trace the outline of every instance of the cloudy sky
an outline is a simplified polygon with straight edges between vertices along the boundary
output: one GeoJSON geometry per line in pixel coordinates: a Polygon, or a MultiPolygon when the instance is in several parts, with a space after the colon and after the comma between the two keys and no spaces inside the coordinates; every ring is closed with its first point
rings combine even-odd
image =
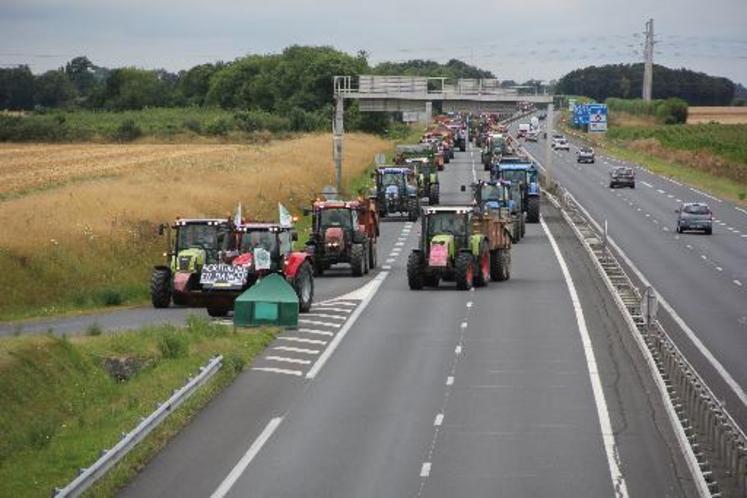
{"type": "Polygon", "coordinates": [[[76,55],[87,55],[96,64],[110,67],[131,65],[148,68],[184,69],[203,62],[233,59],[244,54],[275,52],[290,44],[330,45],[349,52],[367,50],[372,62],[426,58],[442,61],[456,57],[491,70],[501,79],[558,78],[571,69],[585,65],[640,61],[644,22],[654,17],[657,42],[655,61],[668,66],[692,68],[747,84],[747,0],[526,0],[521,2],[501,0],[379,0],[362,2],[354,0],[119,0],[0,0],[0,66],[28,63],[35,72],[57,67],[76,55]]]}

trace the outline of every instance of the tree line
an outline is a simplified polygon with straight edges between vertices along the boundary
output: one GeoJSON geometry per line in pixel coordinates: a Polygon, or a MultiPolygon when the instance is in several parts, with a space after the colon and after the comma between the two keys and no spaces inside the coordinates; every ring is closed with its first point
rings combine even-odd
{"type": "MultiPolygon", "coordinates": [[[[575,70],[560,78],[555,89],[558,93],[587,96],[599,101],[603,101],[610,97],[626,99],[638,98],[642,95],[643,63],[591,66],[575,70]]],[[[730,105],[734,99],[736,86],[734,82],[724,77],[716,77],[682,68],[674,69],[659,65],[653,65],[653,99],[679,98],[691,105],[730,105]]]]}

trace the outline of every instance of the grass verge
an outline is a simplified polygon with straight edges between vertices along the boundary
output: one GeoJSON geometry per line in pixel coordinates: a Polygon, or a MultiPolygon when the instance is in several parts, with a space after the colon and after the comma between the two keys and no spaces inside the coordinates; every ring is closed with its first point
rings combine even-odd
{"type": "Polygon", "coordinates": [[[63,486],[77,474],[77,469],[94,463],[102,449],[113,447],[121,433],[132,429],[140,419],[154,409],[155,403],[164,400],[215,353],[224,354],[225,364],[216,376],[144,441],[98,484],[91,494],[95,496],[110,496],[140,470],[148,461],[203,406],[235,378],[238,374],[274,337],[273,330],[234,330],[230,327],[191,317],[186,327],[160,326],[112,335],[88,335],[68,339],[49,336],[0,339],[0,434],[0,496],[27,497],[48,497],[53,488],[63,486]]]}

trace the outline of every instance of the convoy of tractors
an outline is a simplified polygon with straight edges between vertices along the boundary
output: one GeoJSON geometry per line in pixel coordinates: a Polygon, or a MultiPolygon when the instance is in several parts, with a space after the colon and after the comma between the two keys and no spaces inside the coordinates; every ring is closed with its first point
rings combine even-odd
{"type": "Polygon", "coordinates": [[[371,174],[373,185],[368,196],[342,200],[338,194],[316,199],[303,213],[311,217],[308,239],[299,245],[298,234],[291,220],[281,212],[281,223],[251,221],[241,218],[240,213],[229,219],[178,219],[171,225],[161,225],[160,232],[168,238],[165,264],[154,267],[151,279],[151,295],[153,307],[164,308],[172,304],[206,308],[210,316],[221,317],[232,311],[236,298],[267,275],[279,274],[288,282],[298,297],[300,313],[311,311],[314,294],[314,278],[322,276],[333,265],[348,264],[354,277],[362,276],[378,266],[377,250],[380,218],[395,218],[421,222],[420,239],[407,260],[407,281],[412,290],[438,286],[441,281],[453,281],[460,290],[486,286],[488,282],[509,280],[511,273],[511,248],[525,235],[525,223],[539,222],[540,194],[537,168],[508,133],[508,126],[496,113],[476,116],[456,115],[437,116],[423,134],[418,144],[398,145],[390,164],[379,164],[371,174]],[[480,148],[484,169],[490,172],[490,179],[478,180],[469,186],[470,202],[457,205],[442,205],[439,175],[454,156],[456,150],[465,151],[470,141],[480,148]]]}

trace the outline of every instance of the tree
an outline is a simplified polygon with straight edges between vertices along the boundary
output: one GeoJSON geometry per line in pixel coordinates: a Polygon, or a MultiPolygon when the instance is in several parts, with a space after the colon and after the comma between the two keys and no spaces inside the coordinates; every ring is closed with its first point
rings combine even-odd
{"type": "Polygon", "coordinates": [[[95,82],[94,73],[93,71],[95,67],[91,61],[85,56],[79,56],[74,58],[65,65],[65,73],[74,86],[77,91],[80,95],[89,95],[95,82]]]}
{"type": "Polygon", "coordinates": [[[145,107],[155,107],[167,104],[170,96],[168,83],[160,80],[157,72],[128,67],[113,70],[106,82],[103,92],[101,105],[108,109],[117,110],[141,109],[145,107]]]}
{"type": "Polygon", "coordinates": [[[225,65],[220,62],[216,64],[203,64],[193,67],[182,74],[179,79],[177,86],[179,94],[183,97],[188,104],[197,105],[203,105],[209,90],[210,85],[210,81],[214,74],[225,65]]]}
{"type": "Polygon", "coordinates": [[[34,104],[46,107],[57,107],[67,105],[76,95],[76,89],[63,69],[48,71],[37,77],[34,83],[34,104]]]}
{"type": "Polygon", "coordinates": [[[28,66],[23,65],[15,68],[0,69],[0,109],[19,110],[27,110],[32,109],[34,102],[34,78],[28,66]]]}

